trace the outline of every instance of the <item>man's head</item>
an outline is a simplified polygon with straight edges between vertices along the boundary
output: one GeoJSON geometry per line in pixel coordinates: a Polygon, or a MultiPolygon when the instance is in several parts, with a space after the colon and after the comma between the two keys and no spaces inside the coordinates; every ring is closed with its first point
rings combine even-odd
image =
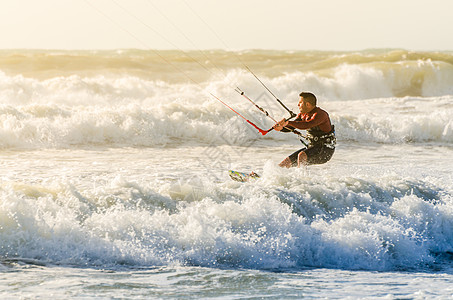
{"type": "Polygon", "coordinates": [[[317,100],[315,95],[313,93],[307,92],[302,92],[299,94],[300,98],[298,105],[299,109],[301,113],[307,113],[314,109],[315,108],[317,104],[317,100]]]}

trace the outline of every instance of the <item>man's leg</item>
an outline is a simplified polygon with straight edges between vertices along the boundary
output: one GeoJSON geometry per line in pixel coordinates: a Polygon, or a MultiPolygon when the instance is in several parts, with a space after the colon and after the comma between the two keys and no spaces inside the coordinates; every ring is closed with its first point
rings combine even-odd
{"type": "Polygon", "coordinates": [[[288,168],[295,167],[299,165],[298,160],[299,162],[299,158],[300,153],[304,153],[303,151],[307,150],[304,148],[293,153],[282,161],[279,165],[281,167],[288,168]]]}
{"type": "Polygon", "coordinates": [[[286,168],[290,168],[292,165],[291,159],[288,157],[287,157],[278,165],[283,168],[283,167],[286,168]]]}
{"type": "Polygon", "coordinates": [[[307,154],[303,151],[301,151],[298,155],[298,161],[297,165],[298,167],[307,166],[308,164],[308,158],[307,154]]]}
{"type": "Polygon", "coordinates": [[[298,154],[298,165],[299,167],[313,164],[323,164],[330,160],[335,150],[336,149],[332,148],[321,145],[322,146],[316,146],[305,150],[305,151],[298,154]]]}

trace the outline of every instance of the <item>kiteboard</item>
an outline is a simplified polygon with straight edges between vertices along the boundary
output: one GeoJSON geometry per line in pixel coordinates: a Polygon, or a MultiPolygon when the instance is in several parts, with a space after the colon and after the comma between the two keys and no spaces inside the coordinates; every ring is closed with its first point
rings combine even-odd
{"type": "Polygon", "coordinates": [[[240,182],[247,182],[251,180],[255,180],[259,178],[260,176],[257,174],[253,172],[249,173],[246,173],[237,171],[229,170],[229,175],[232,180],[240,182]]]}

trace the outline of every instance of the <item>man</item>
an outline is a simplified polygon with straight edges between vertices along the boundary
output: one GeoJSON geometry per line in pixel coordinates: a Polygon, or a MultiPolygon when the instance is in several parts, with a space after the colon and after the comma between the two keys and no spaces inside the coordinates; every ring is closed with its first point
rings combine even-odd
{"type": "Polygon", "coordinates": [[[323,164],[330,160],[335,150],[336,141],[334,127],[331,123],[328,113],[317,106],[317,100],[314,94],[307,92],[301,92],[298,105],[300,112],[294,121],[287,121],[285,118],[272,127],[277,131],[288,132],[296,129],[307,130],[309,143],[307,147],[299,150],[290,155],[281,162],[278,166],[287,168],[315,164],[323,164]]]}

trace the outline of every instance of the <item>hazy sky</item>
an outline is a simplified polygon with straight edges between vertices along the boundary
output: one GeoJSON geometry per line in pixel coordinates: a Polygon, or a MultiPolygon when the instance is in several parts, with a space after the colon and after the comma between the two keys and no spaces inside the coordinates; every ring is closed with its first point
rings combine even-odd
{"type": "Polygon", "coordinates": [[[0,0],[0,49],[25,48],[70,49],[115,49],[119,48],[192,49],[208,49],[213,48],[242,49],[337,50],[358,50],[370,48],[403,48],[411,50],[453,50],[453,0],[275,0],[271,1],[255,0],[0,0]],[[211,28],[216,32],[220,40],[212,33],[211,28]]]}

